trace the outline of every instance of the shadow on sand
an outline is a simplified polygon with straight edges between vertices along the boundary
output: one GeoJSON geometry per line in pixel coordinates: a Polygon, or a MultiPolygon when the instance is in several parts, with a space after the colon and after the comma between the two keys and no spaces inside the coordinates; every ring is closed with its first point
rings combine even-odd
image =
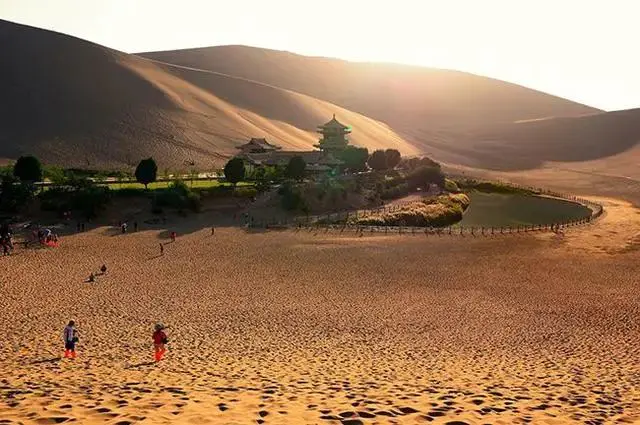
{"type": "Polygon", "coordinates": [[[136,364],[132,364],[125,367],[125,369],[139,369],[139,368],[155,366],[156,362],[152,361],[147,361],[145,362],[138,363],[136,364]]]}
{"type": "Polygon", "coordinates": [[[49,358],[36,360],[29,363],[32,365],[35,365],[49,363],[55,363],[59,362],[62,359],[59,355],[58,357],[49,358]]]}

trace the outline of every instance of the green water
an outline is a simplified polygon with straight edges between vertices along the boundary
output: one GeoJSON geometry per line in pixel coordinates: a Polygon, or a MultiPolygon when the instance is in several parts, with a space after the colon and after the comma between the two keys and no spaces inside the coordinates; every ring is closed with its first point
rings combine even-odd
{"type": "Polygon", "coordinates": [[[549,224],[581,219],[587,217],[591,214],[591,210],[584,206],[564,200],[514,194],[507,194],[472,192],[469,195],[471,203],[459,224],[465,226],[513,226],[537,224],[549,224]]]}

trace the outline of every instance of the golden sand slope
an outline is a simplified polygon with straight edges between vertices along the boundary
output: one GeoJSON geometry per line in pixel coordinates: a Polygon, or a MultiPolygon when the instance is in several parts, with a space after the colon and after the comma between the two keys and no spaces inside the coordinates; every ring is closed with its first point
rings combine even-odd
{"type": "Polygon", "coordinates": [[[591,169],[595,164],[599,172],[640,178],[638,150],[640,110],[601,113],[586,106],[504,82],[458,72],[395,65],[359,64],[324,58],[309,58],[282,52],[234,46],[200,50],[154,53],[147,56],[181,65],[162,64],[57,33],[0,21],[0,61],[0,92],[4,95],[0,107],[0,161],[26,154],[36,154],[49,163],[83,167],[134,167],[141,157],[154,156],[163,168],[182,169],[186,160],[194,160],[200,169],[222,166],[238,144],[250,137],[266,137],[288,149],[309,149],[317,140],[316,128],[334,113],[353,128],[352,142],[370,149],[395,147],[405,154],[429,154],[443,163],[503,171],[536,170],[547,167],[591,169]]]}
{"type": "Polygon", "coordinates": [[[430,130],[449,128],[464,132],[475,125],[556,116],[573,116],[596,112],[597,109],[506,82],[462,72],[413,66],[376,63],[357,63],[332,58],[308,57],[287,52],[244,46],[218,46],[214,47],[143,53],[139,55],[164,62],[214,71],[249,79],[306,94],[344,107],[387,123],[396,128],[430,130]]]}
{"type": "MultiPolygon", "coordinates": [[[[640,421],[640,344],[639,307],[640,240],[602,253],[576,249],[581,236],[625,222],[628,231],[640,230],[627,213],[607,216],[591,226],[562,236],[483,238],[406,236],[384,237],[286,232],[248,233],[240,229],[220,228],[213,237],[207,229],[180,235],[176,243],[167,244],[163,258],[157,255],[160,232],[149,230],[123,236],[105,227],[63,238],[59,249],[18,251],[15,256],[0,259],[0,415],[6,423],[48,424],[75,419],[77,423],[191,423],[234,424],[255,423],[380,424],[447,423],[451,424],[518,423],[632,423],[640,421]],[[82,337],[77,361],[61,360],[61,329],[70,318],[77,320],[82,337]],[[156,320],[169,324],[170,349],[161,364],[151,364],[151,329],[156,320]],[[94,285],[82,281],[104,262],[110,268],[94,285]]],[[[169,228],[195,224],[189,221],[169,228]]]]}
{"type": "Polygon", "coordinates": [[[219,166],[238,150],[234,148],[251,137],[265,137],[287,149],[311,149],[319,138],[315,131],[317,126],[329,120],[334,113],[354,129],[353,142],[370,148],[394,146],[406,154],[417,153],[416,149],[384,124],[323,101],[289,91],[234,77],[159,64],[68,36],[0,20],[1,67],[0,72],[0,91],[3,95],[0,112],[0,158],[15,158],[23,153],[36,154],[49,163],[87,167],[135,166],[140,159],[152,155],[164,167],[181,167],[186,159],[194,159],[200,168],[219,166]]]}

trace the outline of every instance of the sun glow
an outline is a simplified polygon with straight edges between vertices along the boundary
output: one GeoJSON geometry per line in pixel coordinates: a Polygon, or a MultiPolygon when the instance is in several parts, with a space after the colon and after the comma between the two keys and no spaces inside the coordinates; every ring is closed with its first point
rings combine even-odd
{"type": "Polygon", "coordinates": [[[307,54],[345,58],[349,60],[394,62],[467,71],[510,81],[606,109],[632,108],[640,103],[640,63],[631,46],[640,35],[634,21],[640,7],[634,0],[613,0],[606,2],[571,0],[510,1],[506,0],[464,1],[398,0],[387,2],[325,0],[321,2],[242,0],[235,1],[201,0],[164,1],[156,0],[113,0],[100,2],[88,0],[0,0],[0,17],[74,35],[127,52],[134,52],[229,44],[243,44],[307,54]]]}

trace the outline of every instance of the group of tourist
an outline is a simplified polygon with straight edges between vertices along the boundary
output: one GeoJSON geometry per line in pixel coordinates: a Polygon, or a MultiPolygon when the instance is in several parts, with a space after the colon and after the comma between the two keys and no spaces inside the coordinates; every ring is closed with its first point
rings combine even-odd
{"type": "MultiPolygon", "coordinates": [[[[124,234],[128,232],[129,225],[127,221],[121,221],[119,224],[120,230],[121,228],[121,233],[124,234]]],[[[138,231],[138,222],[136,221],[134,221],[133,226],[133,231],[136,232],[138,231]]]]}
{"type": "MultiPolygon", "coordinates": [[[[65,351],[64,352],[64,358],[69,358],[74,359],[77,357],[76,346],[79,342],[79,332],[76,327],[75,321],[71,319],[63,331],[63,339],[65,351]]],[[[169,342],[165,331],[168,327],[158,322],[154,327],[152,338],[154,346],[154,359],[157,363],[163,358],[167,350],[165,345],[169,342]]]]}

